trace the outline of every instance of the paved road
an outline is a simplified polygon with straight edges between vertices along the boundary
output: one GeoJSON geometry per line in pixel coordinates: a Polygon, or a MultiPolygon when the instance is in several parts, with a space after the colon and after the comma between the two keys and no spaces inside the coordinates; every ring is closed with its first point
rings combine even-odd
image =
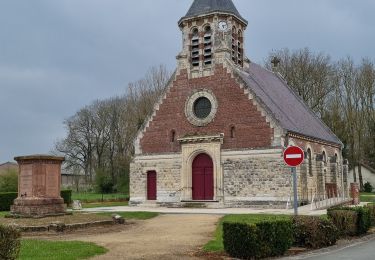
{"type": "Polygon", "coordinates": [[[315,256],[307,256],[296,259],[325,260],[333,260],[337,259],[344,260],[375,260],[375,236],[373,239],[366,242],[361,242],[339,249],[324,253],[313,255],[315,256]]]}

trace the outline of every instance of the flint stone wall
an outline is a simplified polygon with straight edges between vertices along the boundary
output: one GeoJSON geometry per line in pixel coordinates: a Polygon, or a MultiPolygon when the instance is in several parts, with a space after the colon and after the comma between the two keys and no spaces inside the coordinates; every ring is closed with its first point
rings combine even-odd
{"type": "Polygon", "coordinates": [[[255,156],[236,158],[223,158],[224,186],[224,191],[225,205],[229,207],[256,207],[285,208],[287,202],[290,198],[292,190],[292,181],[289,167],[285,167],[281,154],[274,156],[255,156]]]}

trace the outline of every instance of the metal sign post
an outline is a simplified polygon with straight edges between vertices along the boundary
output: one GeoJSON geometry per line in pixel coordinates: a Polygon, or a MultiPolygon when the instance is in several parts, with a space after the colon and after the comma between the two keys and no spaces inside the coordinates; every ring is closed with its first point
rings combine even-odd
{"type": "Polygon", "coordinates": [[[297,178],[296,167],[291,167],[291,171],[293,178],[293,186],[294,198],[293,202],[294,200],[294,215],[298,216],[298,202],[297,185],[297,178]]]}
{"type": "Polygon", "coordinates": [[[303,162],[304,158],[304,153],[302,149],[296,146],[292,146],[287,148],[284,152],[284,160],[287,165],[291,167],[291,172],[293,179],[293,186],[294,200],[293,198],[294,206],[294,214],[298,216],[298,199],[297,182],[297,178],[296,167],[300,165],[303,162]]]}

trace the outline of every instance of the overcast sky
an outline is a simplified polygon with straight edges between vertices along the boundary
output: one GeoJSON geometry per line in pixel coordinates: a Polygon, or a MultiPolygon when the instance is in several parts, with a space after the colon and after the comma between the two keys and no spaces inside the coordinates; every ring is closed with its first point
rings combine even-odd
{"type": "MultiPolygon", "coordinates": [[[[15,0],[0,0],[0,163],[12,160],[14,156],[50,152],[56,141],[65,135],[63,120],[71,116],[79,109],[95,100],[123,94],[127,83],[141,78],[150,66],[164,64],[172,71],[176,65],[175,57],[181,49],[181,35],[176,23],[187,11],[193,0],[15,0]]],[[[254,62],[261,63],[270,51],[286,47],[293,49],[307,47],[316,52],[323,52],[335,59],[351,55],[358,63],[363,56],[375,60],[375,0],[234,0],[240,14],[250,22],[245,35],[247,56],[254,62]]]]}

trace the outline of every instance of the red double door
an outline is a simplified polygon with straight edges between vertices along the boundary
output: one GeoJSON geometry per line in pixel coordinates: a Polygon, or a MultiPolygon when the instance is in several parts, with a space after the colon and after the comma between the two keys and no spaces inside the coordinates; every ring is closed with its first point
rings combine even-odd
{"type": "Polygon", "coordinates": [[[192,166],[192,200],[213,200],[214,196],[214,192],[213,169],[213,163],[211,157],[206,154],[199,154],[194,160],[192,166]]]}

